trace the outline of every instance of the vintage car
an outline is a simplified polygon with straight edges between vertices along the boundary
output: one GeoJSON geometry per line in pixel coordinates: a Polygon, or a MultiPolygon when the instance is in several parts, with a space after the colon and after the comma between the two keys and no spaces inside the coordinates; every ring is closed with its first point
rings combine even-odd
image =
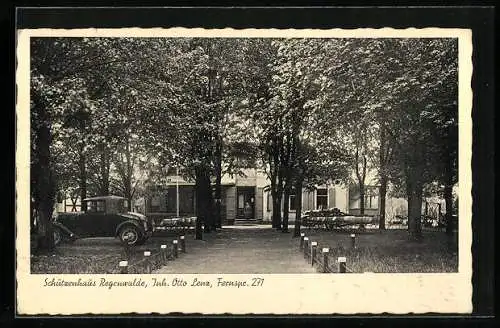
{"type": "Polygon", "coordinates": [[[127,211],[127,199],[119,196],[99,196],[84,199],[83,201],[86,205],[86,211],[82,212],[71,212],[57,213],[53,220],[54,240],[56,245],[64,241],[73,241],[80,238],[99,237],[118,237],[120,241],[129,245],[139,245],[144,243],[152,235],[153,227],[151,223],[147,221],[146,217],[139,213],[127,211]]]}

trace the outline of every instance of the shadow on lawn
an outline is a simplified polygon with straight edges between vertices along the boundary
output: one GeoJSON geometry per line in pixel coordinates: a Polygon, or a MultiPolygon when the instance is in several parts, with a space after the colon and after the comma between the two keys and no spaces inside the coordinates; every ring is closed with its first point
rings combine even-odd
{"type": "Polygon", "coordinates": [[[167,233],[160,236],[150,238],[144,245],[132,247],[127,251],[117,239],[111,238],[92,238],[77,240],[72,243],[64,243],[55,248],[53,252],[49,254],[32,254],[30,258],[30,263],[31,273],[36,274],[110,274],[119,273],[119,261],[127,260],[130,264],[138,262],[144,258],[144,252],[149,251],[153,254],[159,252],[162,244],[168,245],[172,245],[172,240],[177,238],[177,234],[169,234],[167,233]]]}
{"type": "Polygon", "coordinates": [[[406,230],[389,230],[387,231],[368,231],[355,233],[355,248],[352,248],[351,232],[329,232],[319,231],[306,233],[310,241],[318,241],[318,250],[325,246],[330,248],[330,256],[334,262],[339,257],[347,257],[347,265],[351,272],[358,273],[368,272],[383,273],[409,273],[458,272],[458,240],[457,235],[449,236],[442,232],[423,232],[423,238],[419,241],[411,241],[406,230]]]}
{"type": "MultiPolygon", "coordinates": [[[[424,231],[422,241],[409,241],[407,230],[389,230],[383,231],[368,229],[364,231],[319,231],[303,229],[309,240],[318,242],[318,249],[329,247],[333,262],[339,257],[346,257],[348,268],[352,272],[413,273],[438,272],[458,272],[458,238],[456,234],[451,237],[442,232],[424,231]],[[351,232],[356,234],[356,248],[351,247],[351,232]]],[[[72,244],[63,244],[56,248],[52,255],[31,255],[31,273],[58,274],[98,274],[117,273],[119,261],[126,260],[132,263],[142,260],[144,251],[158,252],[162,244],[170,245],[177,235],[166,233],[149,239],[145,245],[131,248],[130,254],[125,254],[123,246],[114,238],[95,238],[78,240],[72,244]]],[[[294,253],[295,241],[298,249],[299,238],[293,238],[291,234],[283,234],[272,229],[222,229],[221,231],[204,234],[204,242],[208,245],[218,243],[231,247],[248,247],[244,241],[253,240],[266,249],[278,251],[282,248],[287,253],[294,253]]],[[[187,249],[195,236],[186,234],[187,249]]]]}

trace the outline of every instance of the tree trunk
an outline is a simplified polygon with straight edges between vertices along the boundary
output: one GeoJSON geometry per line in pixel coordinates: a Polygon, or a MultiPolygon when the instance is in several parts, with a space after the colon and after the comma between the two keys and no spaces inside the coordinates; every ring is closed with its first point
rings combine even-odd
{"type": "Polygon", "coordinates": [[[276,191],[272,193],[273,209],[273,221],[274,223],[273,228],[278,229],[276,230],[281,230],[281,205],[282,195],[278,192],[276,191]]]}
{"type": "Polygon", "coordinates": [[[298,178],[295,184],[296,214],[294,228],[294,232],[293,236],[295,237],[299,237],[300,235],[301,220],[302,202],[302,181],[298,178]]]}
{"type": "Polygon", "coordinates": [[[83,202],[84,199],[87,198],[87,180],[86,161],[86,157],[84,153],[84,145],[82,144],[80,148],[79,169],[79,187],[80,193],[81,211],[86,211],[86,202],[83,202]]]}
{"type": "MultiPolygon", "coordinates": [[[[36,233],[36,223],[38,215],[37,213],[39,208],[39,197],[37,187],[38,189],[38,178],[40,167],[39,169],[38,161],[36,161],[32,164],[30,172],[31,178],[30,202],[30,211],[31,209],[30,224],[31,232],[36,233]]],[[[31,154],[32,158],[38,158],[38,153],[37,155],[34,148],[31,154]]],[[[37,140],[32,140],[33,144],[35,144],[37,140]]]]}
{"type": "Polygon", "coordinates": [[[289,212],[290,197],[291,191],[291,187],[289,182],[287,182],[284,189],[283,210],[283,221],[282,232],[288,232],[289,212]]]}
{"type": "Polygon", "coordinates": [[[282,230],[282,225],[283,223],[282,218],[282,213],[283,209],[282,206],[283,196],[284,198],[283,192],[284,194],[283,177],[281,171],[278,175],[276,204],[277,208],[278,209],[276,213],[277,215],[277,224],[276,229],[280,231],[282,230]]]}
{"type": "Polygon", "coordinates": [[[53,250],[54,246],[53,232],[52,223],[52,214],[53,208],[47,208],[44,206],[44,202],[40,202],[40,207],[37,224],[38,228],[38,250],[49,251],[53,250]]]}
{"type": "Polygon", "coordinates": [[[212,231],[216,231],[216,224],[215,207],[215,203],[213,195],[213,191],[210,179],[210,177],[208,177],[207,189],[208,203],[208,210],[207,208],[208,213],[210,228],[208,232],[212,231]]]}
{"type": "Polygon", "coordinates": [[[36,230],[36,226],[35,221],[37,217],[37,210],[36,210],[38,206],[36,205],[34,201],[31,201],[30,204],[30,232],[35,232],[36,230]]]}
{"type": "Polygon", "coordinates": [[[204,182],[202,173],[200,168],[195,168],[195,188],[196,208],[197,216],[195,230],[195,240],[203,240],[203,235],[202,224],[205,223],[205,217],[206,213],[205,208],[206,208],[205,203],[206,198],[204,196],[203,186],[204,182]]]}
{"type": "Polygon", "coordinates": [[[132,192],[133,194],[132,188],[133,190],[132,183],[132,178],[133,172],[131,160],[130,143],[127,135],[126,140],[126,147],[125,151],[126,161],[126,169],[125,190],[125,197],[128,199],[127,206],[128,211],[131,211],[132,205],[132,192]]]}
{"type": "Polygon", "coordinates": [[[212,193],[210,181],[208,174],[204,168],[200,167],[196,169],[196,190],[197,210],[198,220],[203,223],[203,232],[210,233],[214,225],[213,215],[211,197],[212,199],[212,193]]]}
{"type": "Polygon", "coordinates": [[[274,172],[270,175],[271,183],[271,188],[270,190],[272,198],[272,228],[279,230],[281,229],[281,201],[282,197],[281,190],[280,186],[281,182],[278,177],[277,168],[271,168],[274,172]]]}
{"type": "Polygon", "coordinates": [[[275,203],[276,187],[275,176],[273,175],[268,175],[270,180],[270,187],[269,192],[271,195],[271,201],[272,213],[271,220],[272,228],[276,228],[277,224],[275,223],[277,222],[275,212],[275,203]]]}
{"type": "Polygon", "coordinates": [[[386,134],[386,128],[382,122],[378,124],[380,124],[380,137],[379,160],[379,175],[380,179],[379,196],[379,230],[386,230],[386,200],[388,180],[388,175],[387,171],[391,154],[391,150],[389,145],[389,141],[386,134]]]}
{"type": "Polygon", "coordinates": [[[381,230],[385,230],[386,228],[386,199],[387,189],[388,179],[386,175],[385,174],[381,174],[379,192],[379,229],[381,230]]]}
{"type": "Polygon", "coordinates": [[[452,234],[454,228],[453,223],[454,225],[452,213],[453,203],[453,156],[450,152],[449,147],[446,146],[444,156],[444,187],[443,194],[445,202],[445,214],[446,234],[452,234]]]}
{"type": "Polygon", "coordinates": [[[222,199],[222,188],[221,184],[222,174],[222,141],[219,135],[219,139],[216,146],[215,161],[215,171],[216,175],[215,184],[215,228],[222,228],[222,203],[221,205],[222,199]]]}
{"type": "Polygon", "coordinates": [[[293,178],[299,179],[298,174],[293,170],[296,168],[296,164],[299,140],[299,132],[298,126],[294,126],[294,128],[288,137],[285,150],[284,159],[282,162],[285,166],[284,174],[285,172],[284,181],[285,182],[284,195],[285,199],[284,204],[283,227],[282,232],[288,233],[289,214],[290,206],[290,195],[293,188],[293,178]]]}
{"type": "Polygon", "coordinates": [[[447,234],[451,234],[453,233],[454,225],[452,213],[453,203],[452,185],[448,183],[444,186],[445,212],[446,232],[447,234]]]}
{"type": "Polygon", "coordinates": [[[281,186],[282,182],[279,171],[280,159],[278,149],[278,137],[275,136],[271,138],[272,147],[271,145],[271,150],[268,154],[271,173],[270,175],[271,183],[271,192],[273,208],[272,217],[272,227],[278,230],[282,229],[281,228],[281,205],[282,191],[281,186]]]}
{"type": "Polygon", "coordinates": [[[360,205],[360,215],[364,215],[365,209],[365,188],[364,183],[360,181],[359,183],[359,187],[360,205]]]}
{"type": "Polygon", "coordinates": [[[202,180],[202,186],[201,191],[200,198],[198,198],[200,202],[203,206],[200,210],[202,211],[203,215],[203,232],[206,233],[210,233],[212,228],[211,215],[209,208],[209,191],[206,184],[205,177],[203,177],[202,180]]]}
{"type": "MultiPolygon", "coordinates": [[[[38,249],[45,251],[49,251],[53,250],[54,246],[52,223],[52,217],[54,202],[54,187],[52,183],[52,175],[49,168],[45,168],[41,171],[48,171],[47,177],[40,180],[40,191],[45,193],[45,195],[42,194],[40,203],[39,203],[37,227],[38,227],[38,249]]],[[[43,168],[46,165],[42,165],[43,168]]]]}
{"type": "Polygon", "coordinates": [[[421,184],[414,182],[407,184],[411,187],[407,190],[408,196],[408,229],[410,236],[417,240],[421,239],[422,235],[421,223],[422,201],[423,188],[421,184]]]}
{"type": "Polygon", "coordinates": [[[100,188],[99,193],[104,196],[109,195],[109,183],[110,185],[109,178],[110,166],[109,155],[108,150],[104,143],[100,145],[100,188]]]}
{"type": "Polygon", "coordinates": [[[221,202],[222,202],[221,196],[222,198],[221,185],[217,186],[216,187],[214,204],[215,208],[215,228],[222,228],[222,206],[221,202]]]}
{"type": "Polygon", "coordinates": [[[36,128],[36,148],[38,156],[37,184],[35,188],[38,200],[38,206],[37,210],[38,218],[37,225],[38,231],[37,245],[39,250],[46,251],[51,251],[54,247],[52,224],[52,215],[55,197],[55,189],[51,167],[50,145],[51,141],[51,136],[49,119],[45,108],[41,107],[42,104],[36,103],[37,99],[35,96],[35,105],[38,110],[40,123],[36,128]]]}
{"type": "Polygon", "coordinates": [[[365,184],[367,164],[366,156],[364,153],[360,155],[360,150],[363,148],[358,144],[356,144],[355,159],[355,171],[358,182],[359,189],[360,205],[360,215],[364,215],[365,205],[365,184]],[[359,167],[360,161],[362,168],[359,167]]]}

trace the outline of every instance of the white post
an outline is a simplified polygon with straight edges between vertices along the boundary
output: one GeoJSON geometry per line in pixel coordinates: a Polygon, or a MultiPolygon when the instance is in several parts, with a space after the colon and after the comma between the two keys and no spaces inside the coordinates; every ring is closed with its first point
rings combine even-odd
{"type": "Polygon", "coordinates": [[[166,244],[162,244],[160,247],[161,251],[161,258],[163,263],[165,263],[167,260],[167,246],[166,244]]]}
{"type": "Polygon", "coordinates": [[[323,273],[327,273],[329,271],[328,264],[328,258],[329,248],[324,248],[322,249],[323,257],[323,273]]]}
{"type": "Polygon", "coordinates": [[[178,240],[176,239],[177,240],[173,240],[173,252],[174,258],[177,258],[178,256],[178,240]]]}
{"type": "Polygon", "coordinates": [[[176,181],[176,216],[179,217],[179,172],[178,167],[177,165],[176,172],[176,176],[177,174],[176,181]]]}
{"type": "Polygon", "coordinates": [[[314,265],[314,261],[315,261],[317,247],[318,243],[316,241],[312,241],[311,244],[311,265],[314,265]]]}
{"type": "Polygon", "coordinates": [[[120,261],[119,264],[120,272],[121,274],[125,274],[128,273],[128,261],[120,261]]]}
{"type": "Polygon", "coordinates": [[[338,257],[338,261],[337,259],[338,265],[338,272],[341,273],[346,273],[346,257],[338,257]]]}
{"type": "Polygon", "coordinates": [[[147,260],[146,261],[146,273],[150,274],[152,270],[151,265],[151,263],[149,261],[150,255],[151,257],[151,252],[149,251],[144,251],[144,255],[145,259],[149,259],[147,260]]]}

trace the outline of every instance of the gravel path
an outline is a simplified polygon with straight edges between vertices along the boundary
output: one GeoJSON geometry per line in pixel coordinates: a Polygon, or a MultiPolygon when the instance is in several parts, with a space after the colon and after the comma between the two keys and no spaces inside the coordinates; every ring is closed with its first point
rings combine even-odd
{"type": "Polygon", "coordinates": [[[286,234],[277,232],[268,226],[248,225],[235,225],[237,226],[224,227],[221,231],[204,235],[204,240],[194,240],[192,236],[186,237],[186,246],[187,252],[174,261],[154,272],[161,274],[177,273],[194,274],[214,274],[218,273],[235,274],[262,274],[285,273],[316,273],[315,269],[307,264],[298,249],[299,238],[292,238],[292,232],[286,234]]]}

